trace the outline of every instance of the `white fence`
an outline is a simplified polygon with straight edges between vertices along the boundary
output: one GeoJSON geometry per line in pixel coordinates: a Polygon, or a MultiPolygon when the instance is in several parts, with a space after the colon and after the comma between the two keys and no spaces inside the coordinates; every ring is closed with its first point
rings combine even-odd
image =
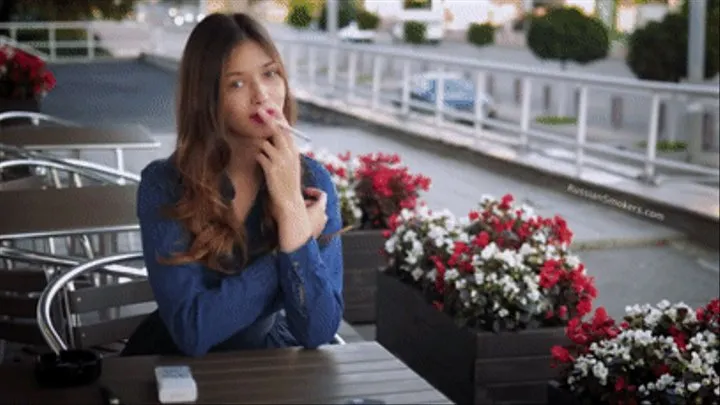
{"type": "MultiPolygon", "coordinates": [[[[327,41],[281,39],[279,43],[295,86],[301,86],[312,93],[342,99],[348,104],[366,107],[375,113],[417,118],[439,128],[450,127],[467,136],[505,143],[526,150],[553,145],[571,152],[563,155],[574,160],[578,174],[587,166],[599,166],[610,170],[609,160],[626,175],[635,166],[643,179],[655,181],[660,173],[669,176],[692,176],[711,182],[718,182],[718,168],[658,156],[657,147],[659,136],[662,105],[663,101],[680,101],[683,106],[698,105],[714,120],[713,126],[717,125],[719,90],[714,86],[653,82],[548,70],[478,61],[474,59],[432,56],[395,49],[379,49],[371,45],[339,44],[334,47],[327,41]],[[475,112],[463,112],[446,107],[444,100],[444,85],[440,81],[434,104],[411,99],[411,77],[429,71],[460,72],[475,82],[477,101],[493,86],[495,76],[514,76],[519,104],[517,115],[491,119],[483,115],[480,103],[475,103],[475,112]],[[590,134],[597,133],[611,134],[615,129],[611,127],[601,128],[588,126],[589,117],[597,118],[598,112],[589,108],[596,94],[609,92],[631,97],[635,113],[644,112],[647,116],[644,134],[634,133],[645,145],[642,151],[624,150],[602,141],[592,142],[588,140],[590,134]],[[534,118],[543,107],[532,106],[535,94],[544,90],[543,83],[559,83],[576,90],[576,122],[573,133],[545,125],[536,125],[534,118]],[[473,126],[457,124],[453,117],[472,122],[473,126]],[[410,112],[415,109],[431,113],[431,118],[410,112]]],[[[606,113],[613,114],[613,109],[608,107],[606,113]]],[[[607,120],[595,119],[599,123],[611,121],[607,120]]],[[[712,131],[717,134],[716,126],[712,131]]]]}
{"type": "MultiPolygon", "coordinates": [[[[323,40],[277,38],[294,84],[318,95],[343,100],[349,106],[361,106],[379,115],[417,118],[439,128],[451,128],[459,134],[476,139],[490,140],[526,150],[554,148],[553,158],[573,161],[578,175],[587,167],[600,167],[606,170],[617,169],[622,175],[637,173],[642,179],[656,181],[659,177],[691,177],[714,183],[718,182],[718,169],[712,165],[688,163],[683,156],[668,157],[656,148],[666,122],[663,115],[666,105],[680,106],[680,120],[689,106],[706,111],[705,133],[711,135],[709,157],[718,160],[717,116],[719,93],[718,86],[667,83],[591,75],[480,61],[475,59],[432,55],[370,45],[336,44],[323,40]],[[460,72],[475,83],[477,98],[486,93],[493,95],[499,106],[499,118],[487,118],[478,107],[474,112],[462,112],[445,107],[444,88],[441,84],[434,104],[425,103],[411,98],[411,76],[428,70],[460,72]],[[559,85],[562,91],[556,92],[561,112],[569,93],[574,94],[573,111],[576,123],[569,126],[539,125],[535,118],[548,112],[551,86],[555,91],[559,85]],[[624,116],[625,128],[617,125],[618,115],[624,116]],[[459,118],[474,125],[457,124],[453,118],[459,118]],[[513,95],[502,100],[501,90],[513,95]],[[415,110],[424,111],[432,116],[416,114],[415,110]],[[617,147],[618,139],[626,147],[617,147]]],[[[177,58],[187,36],[183,33],[162,33],[162,29],[138,23],[93,21],[89,22],[58,22],[2,23],[0,28],[9,31],[10,42],[20,39],[22,31],[46,31],[46,40],[22,42],[27,46],[41,49],[50,61],[96,60],[100,46],[110,50],[113,56],[134,56],[170,47],[177,58]],[[88,33],[83,40],[60,40],[57,34],[61,30],[79,30],[88,33]],[[84,48],[85,52],[64,55],[61,49],[84,48]],[[103,32],[101,44],[94,37],[99,32],[103,32]]]]}
{"type": "Polygon", "coordinates": [[[146,25],[133,22],[95,21],[74,21],[70,22],[20,22],[0,23],[0,30],[6,30],[7,43],[20,45],[33,48],[48,61],[57,62],[89,61],[100,59],[113,59],[119,57],[136,57],[145,51],[150,51],[152,43],[148,40],[151,34],[150,28],[146,25]],[[104,34],[101,42],[97,37],[101,30],[104,34]]]}

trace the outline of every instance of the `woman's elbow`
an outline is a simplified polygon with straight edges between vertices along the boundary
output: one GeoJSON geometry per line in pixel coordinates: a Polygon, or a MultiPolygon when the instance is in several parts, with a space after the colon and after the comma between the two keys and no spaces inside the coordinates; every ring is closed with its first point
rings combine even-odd
{"type": "Polygon", "coordinates": [[[310,330],[299,343],[306,349],[314,349],[322,345],[330,343],[334,340],[334,337],[338,330],[342,319],[343,307],[341,302],[334,300],[329,311],[326,312],[327,316],[315,323],[310,330]]]}

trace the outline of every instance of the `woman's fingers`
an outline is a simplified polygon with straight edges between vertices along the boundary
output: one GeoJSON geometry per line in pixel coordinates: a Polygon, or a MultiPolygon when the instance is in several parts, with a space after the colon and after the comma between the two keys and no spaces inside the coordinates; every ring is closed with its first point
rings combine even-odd
{"type": "Polygon", "coordinates": [[[260,154],[264,154],[265,155],[272,161],[277,155],[278,151],[277,149],[270,140],[267,140],[262,143],[260,150],[260,154]]]}
{"type": "Polygon", "coordinates": [[[272,162],[268,156],[263,152],[261,152],[257,154],[256,159],[261,166],[264,172],[268,173],[269,169],[271,168],[272,162]]]}

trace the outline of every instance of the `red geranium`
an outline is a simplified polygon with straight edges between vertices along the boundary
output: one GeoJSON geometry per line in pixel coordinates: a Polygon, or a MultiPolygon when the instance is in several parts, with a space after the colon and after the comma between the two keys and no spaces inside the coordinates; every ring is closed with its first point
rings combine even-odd
{"type": "Polygon", "coordinates": [[[430,186],[430,179],[420,174],[411,174],[406,166],[401,165],[400,157],[396,154],[371,153],[358,156],[360,164],[355,173],[356,191],[363,214],[362,227],[376,229],[390,229],[390,218],[404,209],[414,209],[417,204],[420,191],[427,191],[430,186]]]}
{"type": "Polygon", "coordinates": [[[8,46],[2,46],[0,49],[0,97],[8,99],[24,100],[41,98],[56,85],[56,80],[53,74],[47,69],[44,61],[40,58],[24,51],[20,49],[8,46]]]}
{"type": "Polygon", "coordinates": [[[682,303],[672,305],[664,300],[656,306],[644,305],[627,306],[625,320],[618,326],[601,307],[589,322],[576,318],[569,322],[566,332],[572,343],[566,347],[556,346],[551,349],[556,366],[562,367],[562,381],[567,389],[583,400],[614,405],[650,403],[663,405],[678,404],[710,404],[712,398],[720,398],[720,378],[717,367],[720,338],[718,334],[718,321],[720,317],[720,300],[714,299],[704,307],[695,310],[682,303]]]}

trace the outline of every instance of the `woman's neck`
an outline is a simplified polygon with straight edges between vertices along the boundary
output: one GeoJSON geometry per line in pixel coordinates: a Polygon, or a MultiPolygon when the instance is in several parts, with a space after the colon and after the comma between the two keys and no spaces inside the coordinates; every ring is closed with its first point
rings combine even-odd
{"type": "Polygon", "coordinates": [[[243,178],[245,182],[249,181],[253,182],[257,181],[259,183],[262,179],[263,174],[256,157],[264,140],[263,138],[236,137],[231,144],[231,160],[227,171],[229,176],[233,182],[243,178]]]}

